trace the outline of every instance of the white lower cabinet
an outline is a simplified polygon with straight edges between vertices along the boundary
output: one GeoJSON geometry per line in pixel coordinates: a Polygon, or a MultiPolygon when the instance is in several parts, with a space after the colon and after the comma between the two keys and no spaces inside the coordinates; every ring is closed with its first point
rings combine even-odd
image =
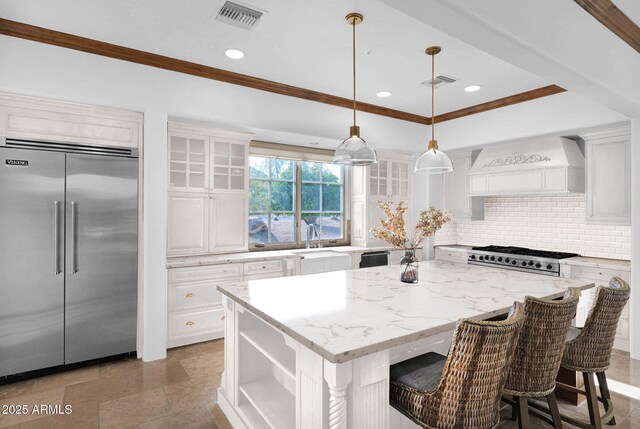
{"type": "MultiPolygon", "coordinates": [[[[591,281],[595,284],[595,287],[582,292],[582,296],[577,311],[575,325],[579,327],[583,327],[595,297],[596,289],[600,286],[607,286],[612,278],[616,276],[621,278],[629,284],[630,278],[630,272],[626,270],[603,269],[595,266],[582,266],[565,264],[561,264],[561,276],[568,278],[591,281]]],[[[630,341],[629,320],[629,302],[625,307],[621,315],[618,326],[614,344],[614,348],[629,352],[630,341]]]]}
{"type": "Polygon", "coordinates": [[[217,289],[217,285],[223,283],[228,284],[242,281],[243,268],[242,264],[221,265],[170,269],[168,287],[168,332],[167,347],[169,348],[181,346],[223,337],[224,331],[224,310],[222,306],[222,296],[217,289]]]}
{"type": "Polygon", "coordinates": [[[453,262],[468,264],[468,251],[463,248],[459,248],[442,246],[435,246],[435,260],[441,260],[453,262]]]}
{"type": "Polygon", "coordinates": [[[216,289],[219,284],[229,284],[258,279],[275,278],[297,274],[299,270],[296,259],[279,259],[275,260],[231,263],[220,265],[216,265],[169,269],[168,278],[168,330],[167,347],[172,348],[224,337],[224,327],[225,319],[222,294],[216,289]]]}

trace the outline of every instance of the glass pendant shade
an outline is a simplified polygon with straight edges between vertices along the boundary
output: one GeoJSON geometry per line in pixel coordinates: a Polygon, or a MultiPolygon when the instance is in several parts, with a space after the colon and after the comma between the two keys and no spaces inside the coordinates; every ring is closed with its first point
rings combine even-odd
{"type": "Polygon", "coordinates": [[[376,151],[372,147],[368,146],[364,140],[359,135],[359,130],[352,130],[357,127],[352,127],[351,136],[342,142],[335,152],[334,157],[334,163],[339,164],[359,166],[366,166],[378,163],[376,151]]]}
{"type": "Polygon", "coordinates": [[[364,140],[359,137],[355,136],[344,140],[335,152],[334,159],[334,163],[339,164],[362,166],[377,164],[377,155],[374,149],[367,145],[364,140]]]}
{"type": "Polygon", "coordinates": [[[443,152],[437,149],[437,144],[433,145],[430,141],[430,148],[425,152],[420,155],[416,162],[414,170],[415,173],[428,174],[440,174],[453,171],[452,163],[449,157],[443,152]]]}

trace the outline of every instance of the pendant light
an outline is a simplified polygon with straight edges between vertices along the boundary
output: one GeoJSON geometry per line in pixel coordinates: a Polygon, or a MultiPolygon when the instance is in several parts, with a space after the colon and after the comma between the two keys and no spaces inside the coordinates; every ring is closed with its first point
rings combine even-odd
{"type": "Polygon", "coordinates": [[[428,145],[428,150],[420,155],[416,162],[414,172],[425,174],[440,174],[453,171],[452,163],[450,159],[445,153],[438,150],[438,144],[435,138],[435,123],[436,119],[434,111],[435,81],[435,57],[442,49],[437,46],[433,46],[426,49],[426,54],[430,55],[432,59],[432,65],[431,70],[432,74],[431,87],[431,115],[432,119],[431,130],[431,139],[428,145]]]}
{"type": "Polygon", "coordinates": [[[346,165],[363,166],[377,164],[377,155],[374,149],[367,145],[365,141],[360,136],[360,129],[356,122],[356,56],[355,37],[356,31],[355,27],[363,21],[363,15],[356,13],[351,13],[346,16],[347,23],[352,26],[353,48],[353,126],[350,127],[350,137],[343,141],[336,150],[334,156],[334,163],[346,165]]]}

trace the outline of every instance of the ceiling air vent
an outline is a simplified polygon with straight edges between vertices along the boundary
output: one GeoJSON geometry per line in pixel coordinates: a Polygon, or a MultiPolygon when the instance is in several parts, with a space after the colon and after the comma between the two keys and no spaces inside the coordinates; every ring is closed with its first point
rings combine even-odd
{"type": "MultiPolygon", "coordinates": [[[[445,75],[437,75],[434,80],[434,84],[435,88],[438,88],[447,84],[449,84],[458,81],[458,79],[445,75]]],[[[430,78],[429,80],[422,82],[421,85],[431,87],[432,81],[430,78]]]]}
{"type": "Polygon", "coordinates": [[[252,29],[258,22],[264,13],[264,12],[254,9],[226,0],[220,9],[216,18],[217,20],[246,29],[252,29]]]}

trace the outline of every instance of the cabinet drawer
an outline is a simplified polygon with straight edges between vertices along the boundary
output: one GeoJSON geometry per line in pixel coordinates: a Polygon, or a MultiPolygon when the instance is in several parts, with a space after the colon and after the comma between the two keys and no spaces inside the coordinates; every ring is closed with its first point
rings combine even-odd
{"type": "Polygon", "coordinates": [[[198,311],[173,313],[169,313],[169,340],[173,339],[198,335],[210,332],[222,331],[224,328],[225,311],[221,306],[214,309],[210,309],[198,311]]]}
{"type": "Polygon", "coordinates": [[[244,272],[246,276],[248,276],[265,273],[273,273],[278,272],[282,274],[283,272],[283,260],[274,260],[272,261],[253,262],[245,263],[244,272]]]}
{"type": "Polygon", "coordinates": [[[170,268],[168,277],[170,283],[205,281],[213,279],[236,277],[242,276],[243,272],[242,264],[227,264],[221,265],[171,269],[170,268]]]}
{"type": "MultiPolygon", "coordinates": [[[[222,300],[222,295],[217,289],[217,285],[221,282],[209,282],[205,283],[195,283],[173,284],[169,284],[169,304],[168,302],[169,312],[174,311],[205,306],[210,306],[220,305],[222,300]]],[[[227,284],[232,282],[223,282],[227,284]]]]}
{"type": "Polygon", "coordinates": [[[452,262],[467,263],[468,259],[468,252],[464,251],[456,251],[447,249],[439,248],[435,248],[435,260],[444,260],[452,262]]]}
{"type": "Polygon", "coordinates": [[[274,273],[263,273],[252,275],[248,275],[244,277],[245,282],[246,281],[253,280],[265,279],[276,278],[280,278],[285,276],[281,273],[283,272],[276,272],[274,273]]]}

